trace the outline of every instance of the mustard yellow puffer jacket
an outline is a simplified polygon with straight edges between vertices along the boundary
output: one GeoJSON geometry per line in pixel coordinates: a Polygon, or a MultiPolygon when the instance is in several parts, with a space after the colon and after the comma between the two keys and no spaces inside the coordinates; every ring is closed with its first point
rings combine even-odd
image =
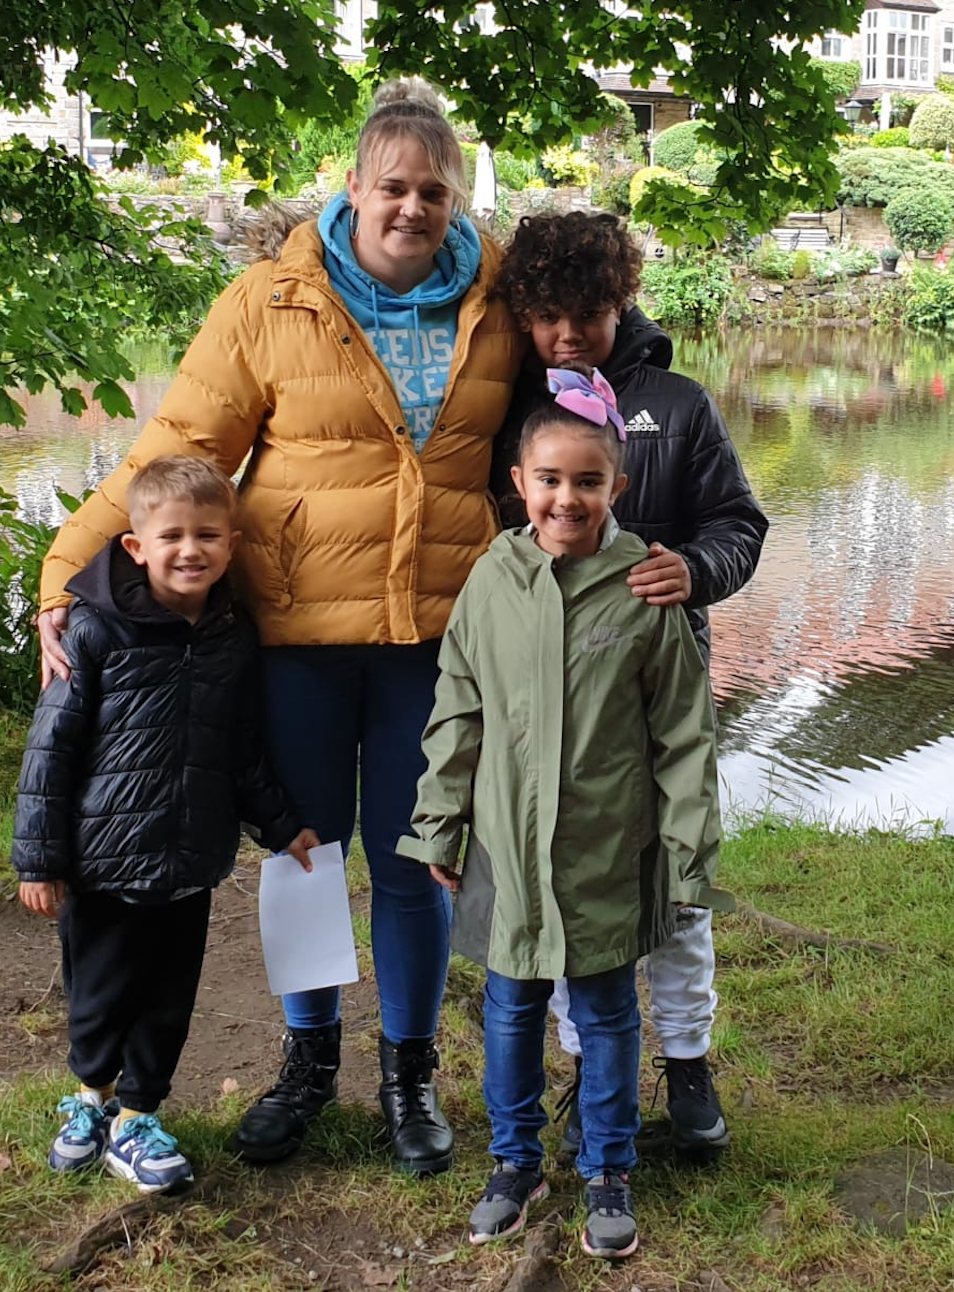
{"type": "Polygon", "coordinates": [[[64,585],[110,537],[128,527],[124,492],[133,472],[156,456],[177,452],[209,456],[231,475],[252,450],[240,487],[243,537],[234,563],[239,582],[265,645],[412,643],[441,636],[452,606],[472,566],[497,532],[496,515],[487,491],[492,439],[503,420],[526,343],[501,302],[487,299],[501,254],[495,243],[484,237],[478,277],[461,302],[456,345],[438,422],[420,455],[413,448],[394,387],[368,341],[330,286],[317,229],[312,221],[293,229],[277,262],[261,262],[246,270],[219,298],[192,344],[156,416],[147,424],[123,463],[62,527],[44,563],[41,608],[69,604],[64,585]]]}

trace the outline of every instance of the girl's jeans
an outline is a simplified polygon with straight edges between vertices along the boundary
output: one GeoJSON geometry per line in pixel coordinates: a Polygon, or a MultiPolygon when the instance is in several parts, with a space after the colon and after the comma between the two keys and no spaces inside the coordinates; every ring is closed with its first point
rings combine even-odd
{"type": "MultiPolygon", "coordinates": [[[[322,842],[340,841],[346,855],[355,825],[360,767],[360,832],[369,864],[372,892],[371,935],[384,1035],[393,1042],[434,1037],[449,962],[449,894],[432,879],[426,866],[394,855],[396,840],[408,831],[419,777],[426,767],[421,750],[422,734],[433,704],[439,641],[415,645],[272,647],[263,650],[265,715],[272,763],[297,809],[302,825],[313,826],[322,842]]],[[[293,1028],[321,1028],[338,1021],[340,988],[331,987],[283,996],[286,1023],[293,1028]]]]}
{"type": "MultiPolygon", "coordinates": [[[[635,989],[634,963],[604,973],[567,979],[571,1017],[578,1031],[583,1057],[579,1103],[583,1133],[576,1168],[585,1180],[607,1171],[617,1174],[629,1171],[636,1162],[634,1140],[639,1128],[638,1083],[640,1019],[635,989]]],[[[548,1121],[540,1103],[545,1087],[543,1060],[547,1004],[554,985],[550,980],[514,980],[488,970],[484,1006],[486,1068],[484,1093],[492,1128],[491,1154],[525,1169],[536,1169],[544,1156],[538,1132],[548,1121]]]]}

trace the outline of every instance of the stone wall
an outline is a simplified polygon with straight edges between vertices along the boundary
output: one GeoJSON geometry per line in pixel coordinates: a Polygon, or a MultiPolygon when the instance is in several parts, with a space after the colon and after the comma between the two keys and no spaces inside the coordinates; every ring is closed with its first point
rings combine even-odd
{"type": "Polygon", "coordinates": [[[897,291],[902,276],[875,271],[867,275],[831,283],[795,282],[776,282],[745,275],[739,278],[736,285],[742,311],[746,314],[746,321],[758,325],[778,325],[811,323],[817,325],[863,327],[870,325],[873,311],[883,296],[897,291]]]}
{"type": "Polygon", "coordinates": [[[675,99],[656,101],[654,105],[654,123],[653,134],[657,135],[671,126],[688,120],[690,104],[688,99],[675,99]]]}
{"type": "Polygon", "coordinates": [[[79,97],[67,95],[63,83],[66,75],[75,60],[72,55],[48,53],[43,56],[47,86],[54,99],[48,114],[32,109],[24,114],[0,113],[0,140],[8,139],[15,134],[24,134],[35,147],[44,148],[49,138],[75,155],[80,149],[81,130],[84,144],[88,142],[89,132],[88,104],[80,105],[79,97]]]}

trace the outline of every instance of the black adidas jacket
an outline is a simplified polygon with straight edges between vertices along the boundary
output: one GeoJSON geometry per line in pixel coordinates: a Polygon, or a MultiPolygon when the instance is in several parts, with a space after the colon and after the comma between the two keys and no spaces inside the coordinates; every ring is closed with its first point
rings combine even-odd
{"type": "MultiPolygon", "coordinates": [[[[647,544],[657,541],[682,555],[692,576],[692,592],[685,608],[705,660],[709,654],[708,606],[733,594],[753,576],[769,524],[755,500],[719,410],[708,392],[694,380],[665,370],[672,358],[672,344],[656,323],[634,307],[624,312],[611,355],[602,370],[616,392],[619,410],[627,426],[627,444],[622,468],[630,483],[612,509],[622,527],[639,534],[647,544]]],[[[546,398],[543,364],[532,355],[517,386],[506,423],[496,439],[491,484],[506,528],[526,523],[526,512],[510,478],[525,417],[546,398]]]]}
{"type": "Polygon", "coordinates": [[[72,670],[68,684],[56,677],[39,699],[23,759],[15,819],[12,861],[22,881],[65,881],[72,890],[126,891],[159,896],[188,888],[214,886],[232,870],[242,819],[258,827],[267,846],[280,850],[294,838],[300,827],[266,761],[260,736],[257,638],[249,618],[234,604],[225,579],[213,586],[205,612],[196,625],[160,606],[151,595],[144,571],[126,554],[117,536],[67,587],[75,596],[63,642],[72,670]]]}

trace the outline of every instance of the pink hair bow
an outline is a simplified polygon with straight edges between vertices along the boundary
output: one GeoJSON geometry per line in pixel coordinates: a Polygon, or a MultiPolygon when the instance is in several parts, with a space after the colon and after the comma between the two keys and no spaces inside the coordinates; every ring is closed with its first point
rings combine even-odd
{"type": "Polygon", "coordinates": [[[617,410],[616,397],[612,387],[598,369],[593,369],[592,381],[588,380],[583,374],[571,369],[547,368],[546,373],[549,390],[556,396],[555,401],[557,405],[599,426],[605,426],[609,421],[613,425],[620,440],[626,443],[626,434],[624,422],[617,410]]]}

